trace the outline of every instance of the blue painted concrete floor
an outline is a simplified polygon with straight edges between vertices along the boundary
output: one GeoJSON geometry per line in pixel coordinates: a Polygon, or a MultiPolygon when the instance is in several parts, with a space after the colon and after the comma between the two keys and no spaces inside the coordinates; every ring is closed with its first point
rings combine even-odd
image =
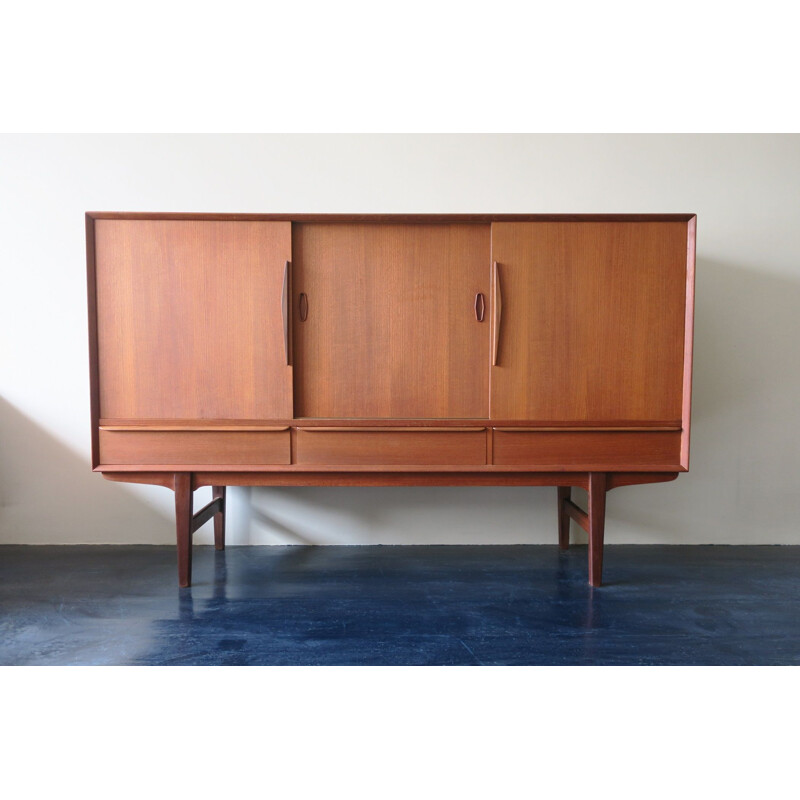
{"type": "Polygon", "coordinates": [[[175,548],[144,546],[0,546],[0,665],[763,665],[800,663],[800,546],[606,546],[605,586],[594,591],[586,584],[586,547],[560,552],[553,546],[347,546],[231,547],[220,553],[209,547],[194,547],[194,587],[178,590],[175,548]]]}

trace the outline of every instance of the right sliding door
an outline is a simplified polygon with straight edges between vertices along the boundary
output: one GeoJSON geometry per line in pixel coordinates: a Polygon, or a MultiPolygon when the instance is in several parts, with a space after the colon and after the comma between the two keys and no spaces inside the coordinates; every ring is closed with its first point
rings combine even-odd
{"type": "Polygon", "coordinates": [[[680,426],[682,405],[688,222],[634,222],[576,222],[501,222],[492,224],[492,259],[496,264],[492,291],[493,363],[490,380],[490,418],[497,420],[624,427],[642,423],[680,426]]]}

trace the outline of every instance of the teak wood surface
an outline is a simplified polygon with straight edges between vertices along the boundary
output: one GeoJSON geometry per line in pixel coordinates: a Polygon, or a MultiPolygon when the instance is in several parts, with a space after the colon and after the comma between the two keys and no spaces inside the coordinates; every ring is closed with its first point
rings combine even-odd
{"type": "Polygon", "coordinates": [[[449,431],[420,429],[405,432],[372,430],[364,431],[358,429],[330,431],[310,429],[297,431],[296,463],[310,465],[449,465],[486,465],[486,435],[484,430],[474,431],[449,431]]]}
{"type": "MultiPolygon", "coordinates": [[[[231,470],[191,472],[193,490],[205,486],[380,486],[384,487],[399,486],[413,487],[418,486],[562,486],[588,488],[588,472],[517,472],[430,471],[422,472],[407,468],[399,471],[313,471],[240,472],[231,470]]],[[[123,482],[162,486],[173,489],[174,473],[167,471],[107,471],[102,472],[104,478],[113,482],[123,482]]],[[[607,474],[607,490],[624,486],[669,482],[677,478],[678,473],[615,472],[607,474]]]]}
{"type": "Polygon", "coordinates": [[[680,462],[681,432],[658,431],[650,432],[622,430],[610,431],[569,432],[539,431],[515,431],[509,428],[502,431],[494,431],[493,451],[494,455],[493,463],[504,466],[536,463],[553,469],[594,462],[607,470],[614,464],[627,468],[635,464],[651,467],[661,465],[667,469],[673,468],[680,462]]]}
{"type": "Polygon", "coordinates": [[[160,431],[100,430],[100,456],[103,464],[148,464],[153,465],[183,463],[217,465],[290,464],[291,458],[289,430],[270,432],[235,431],[231,432],[213,431],[160,431]]]}
{"type": "Polygon", "coordinates": [[[616,487],[673,480],[689,463],[696,218],[692,214],[638,215],[388,215],[196,214],[92,212],[86,218],[93,467],[108,479],[165,486],[175,491],[180,586],[191,585],[191,533],[213,517],[216,547],[224,547],[225,485],[317,486],[558,486],[559,545],[568,546],[570,518],[589,530],[589,582],[601,583],[606,491],[616,487]],[[200,486],[213,486],[213,501],[193,515],[192,492],[200,486]],[[589,491],[588,511],[578,508],[570,498],[573,485],[589,491]]]}
{"type": "Polygon", "coordinates": [[[682,410],[685,313],[687,222],[662,222],[529,222],[492,224],[492,260],[496,263],[502,306],[497,359],[491,375],[491,417],[567,421],[618,419],[641,420],[680,418],[682,410]]]}
{"type": "Polygon", "coordinates": [[[291,224],[286,222],[245,222],[142,220],[95,220],[94,228],[99,366],[99,414],[104,417],[191,418],[255,418],[292,417],[293,411],[291,392],[291,368],[286,365],[280,319],[280,299],[285,261],[291,258],[291,224]]]}
{"type": "Polygon", "coordinates": [[[663,222],[677,221],[688,222],[696,217],[694,213],[592,214],[491,214],[484,213],[468,214],[430,214],[320,213],[213,213],[179,212],[88,211],[86,215],[88,219],[164,220],[221,221],[284,221],[300,223],[307,222],[329,223],[333,222],[356,223],[411,223],[434,224],[512,222],[663,222]]]}
{"type": "Polygon", "coordinates": [[[297,299],[301,293],[307,297],[307,316],[293,315],[295,359],[295,412],[298,417],[361,418],[455,418],[488,416],[488,379],[489,325],[476,319],[475,295],[489,293],[490,228],[486,225],[456,224],[331,224],[305,223],[293,226],[293,286],[297,299]]]}

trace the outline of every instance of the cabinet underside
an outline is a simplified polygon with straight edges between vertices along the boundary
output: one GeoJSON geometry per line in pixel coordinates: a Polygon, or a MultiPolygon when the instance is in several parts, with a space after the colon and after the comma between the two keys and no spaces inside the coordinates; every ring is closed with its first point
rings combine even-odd
{"type": "MultiPolygon", "coordinates": [[[[156,485],[174,489],[175,474],[190,474],[192,490],[207,486],[259,486],[290,487],[294,486],[389,487],[441,486],[446,487],[471,486],[557,486],[587,488],[590,473],[568,472],[510,472],[501,470],[491,471],[396,471],[285,471],[199,471],[188,473],[176,473],[168,471],[111,471],[102,472],[104,478],[110,481],[156,485]]],[[[607,490],[623,486],[667,482],[675,480],[679,472],[607,472],[607,490]]]]}

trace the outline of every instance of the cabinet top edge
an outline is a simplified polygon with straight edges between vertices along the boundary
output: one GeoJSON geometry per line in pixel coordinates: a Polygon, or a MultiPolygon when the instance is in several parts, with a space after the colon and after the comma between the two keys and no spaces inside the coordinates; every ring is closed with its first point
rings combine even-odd
{"type": "Polygon", "coordinates": [[[268,214],[246,213],[141,212],[103,211],[86,211],[86,218],[93,220],[189,220],[244,221],[330,222],[437,223],[477,223],[537,221],[544,222],[567,222],[574,221],[593,222],[688,222],[696,217],[695,213],[632,214],[593,214],[589,213],[565,214],[443,214],[321,213],[317,214],[311,213],[272,213],[268,214]]]}

